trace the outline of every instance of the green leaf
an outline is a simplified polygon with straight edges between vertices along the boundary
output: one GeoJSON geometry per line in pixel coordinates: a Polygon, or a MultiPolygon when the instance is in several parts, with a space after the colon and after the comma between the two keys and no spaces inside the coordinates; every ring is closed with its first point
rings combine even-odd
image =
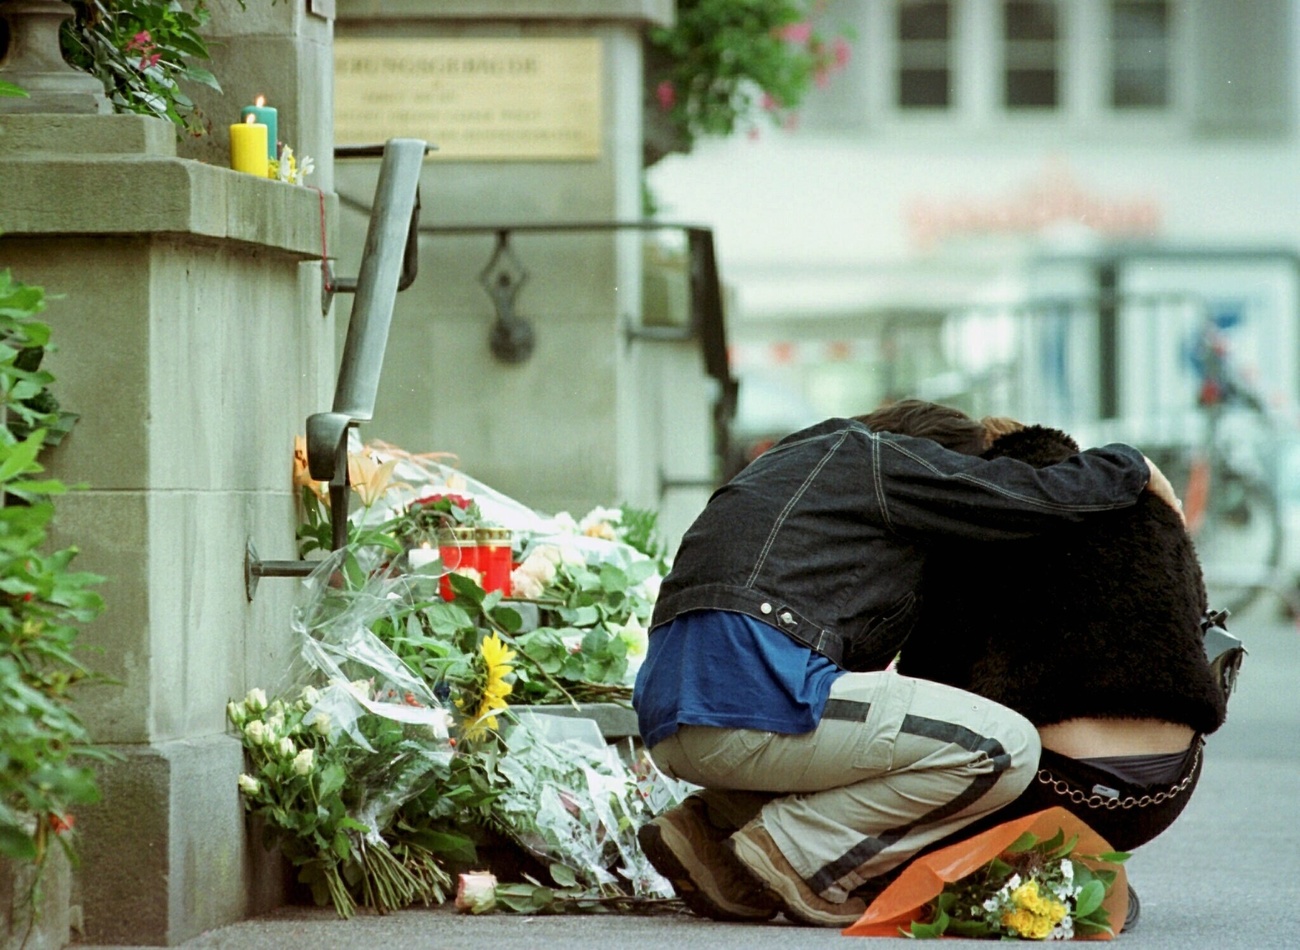
{"type": "Polygon", "coordinates": [[[0,825],[0,854],[8,858],[18,860],[34,860],[37,854],[35,842],[32,836],[16,827],[5,825],[0,825]]]}
{"type": "Polygon", "coordinates": [[[1102,853],[1095,857],[1099,861],[1111,864],[1121,864],[1127,861],[1131,856],[1130,852],[1115,851],[1102,853]]]}
{"type": "Polygon", "coordinates": [[[1086,917],[1100,907],[1105,897],[1105,888],[1100,881],[1094,880],[1084,886],[1076,897],[1075,914],[1079,917],[1086,917]]]}
{"type": "Polygon", "coordinates": [[[0,97],[29,98],[29,93],[24,89],[16,85],[0,80],[0,97]]]}
{"type": "Polygon", "coordinates": [[[563,864],[557,863],[552,863],[549,867],[550,875],[558,885],[563,888],[569,888],[577,886],[577,880],[573,869],[563,864]]]}
{"type": "Polygon", "coordinates": [[[913,922],[910,927],[910,936],[919,939],[931,939],[941,937],[948,928],[951,919],[947,913],[941,909],[937,909],[934,921],[925,924],[913,922]]]}
{"type": "Polygon", "coordinates": [[[1033,848],[1038,843],[1038,838],[1033,833],[1026,831],[1019,838],[1004,850],[1008,853],[1023,853],[1033,848]]]}
{"type": "Polygon", "coordinates": [[[40,466],[34,461],[42,446],[44,431],[39,429],[25,440],[12,445],[0,447],[0,452],[3,456],[0,460],[0,483],[10,481],[18,475],[31,471],[40,471],[40,466]]]}
{"type": "Polygon", "coordinates": [[[343,831],[339,831],[334,835],[331,845],[333,851],[342,861],[347,861],[351,854],[351,848],[349,840],[347,836],[343,831]]]}

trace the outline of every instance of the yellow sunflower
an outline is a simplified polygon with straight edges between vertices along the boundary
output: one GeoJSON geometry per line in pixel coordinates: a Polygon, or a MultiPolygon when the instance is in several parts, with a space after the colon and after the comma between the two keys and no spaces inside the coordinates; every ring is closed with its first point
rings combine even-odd
{"type": "Polygon", "coordinates": [[[480,649],[483,671],[483,683],[479,704],[469,719],[465,734],[467,739],[476,740],[482,738],[486,730],[497,730],[498,724],[494,712],[507,708],[506,698],[512,690],[512,684],[504,679],[512,672],[515,653],[502,642],[497,634],[493,633],[482,641],[480,649]]]}

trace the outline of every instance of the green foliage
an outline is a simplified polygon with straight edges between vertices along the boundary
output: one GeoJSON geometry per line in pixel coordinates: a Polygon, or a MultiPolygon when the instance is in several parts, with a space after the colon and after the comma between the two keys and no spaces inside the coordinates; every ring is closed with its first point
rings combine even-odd
{"type": "Polygon", "coordinates": [[[6,413],[6,425],[0,429],[0,622],[0,856],[26,860],[43,860],[51,834],[70,849],[65,833],[72,825],[71,808],[99,799],[91,762],[106,756],[94,746],[72,706],[72,689],[91,675],[74,655],[79,626],[95,618],[103,606],[93,588],[101,578],[71,569],[75,548],[47,552],[48,530],[55,511],[50,498],[66,490],[60,481],[36,477],[44,470],[36,459],[47,438],[46,424],[62,424],[58,411],[41,411],[35,401],[53,378],[33,366],[31,353],[48,345],[50,328],[34,318],[45,307],[43,290],[15,282],[7,271],[0,272],[0,393],[6,413]]]}
{"type": "Polygon", "coordinates": [[[167,119],[189,134],[200,135],[210,129],[210,122],[182,89],[182,82],[201,84],[221,91],[215,75],[197,64],[211,57],[202,33],[210,15],[204,0],[183,4],[178,0],[88,0],[72,3],[76,17],[64,26],[62,37],[64,57],[73,65],[99,78],[115,111],[150,115],[167,119]]]}
{"type": "Polygon", "coordinates": [[[0,97],[17,98],[28,98],[29,94],[23,88],[8,82],[0,80],[0,97]]]}
{"type": "Polygon", "coordinates": [[[650,31],[647,55],[647,109],[663,112],[675,132],[680,149],[687,152],[699,135],[728,136],[743,128],[756,129],[754,118],[765,113],[777,125],[792,125],[797,108],[814,86],[823,84],[847,61],[848,47],[843,30],[829,40],[812,25],[826,6],[825,0],[678,0],[674,25],[650,31]]]}

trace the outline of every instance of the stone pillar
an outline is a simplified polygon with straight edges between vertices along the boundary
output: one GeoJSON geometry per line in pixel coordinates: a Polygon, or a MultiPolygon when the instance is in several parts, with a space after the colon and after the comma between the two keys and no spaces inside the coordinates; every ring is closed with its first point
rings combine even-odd
{"type": "Polygon", "coordinates": [[[292,652],[288,620],[296,582],[264,580],[251,604],[244,593],[244,552],[250,540],[266,558],[292,558],[296,519],[291,481],[293,439],[309,414],[329,407],[333,384],[333,326],[321,313],[321,229],[332,229],[335,204],[312,191],[177,157],[175,129],[164,121],[137,116],[0,115],[0,264],[24,282],[45,286],[55,351],[46,358],[63,406],[81,415],[71,434],[44,459],[51,475],[86,488],[59,498],[54,544],[81,548],[76,567],[104,575],[105,613],[84,630],[85,662],[117,682],[83,690],[78,707],[96,740],[120,752],[123,761],[100,769],[103,801],[77,813],[84,857],[76,876],[88,943],[169,945],[266,908],[248,884],[263,870],[261,846],[249,842],[235,782],[243,764],[240,744],[225,732],[224,703],[254,685],[269,685],[292,652]]]}

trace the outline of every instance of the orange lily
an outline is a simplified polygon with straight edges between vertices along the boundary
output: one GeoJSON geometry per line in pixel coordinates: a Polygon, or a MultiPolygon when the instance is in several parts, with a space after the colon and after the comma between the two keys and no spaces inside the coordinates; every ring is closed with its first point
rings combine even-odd
{"type": "Polygon", "coordinates": [[[294,445],[293,470],[293,484],[295,489],[302,487],[308,488],[322,501],[328,501],[328,492],[326,483],[312,479],[310,474],[307,455],[306,442],[304,436],[295,436],[294,445]]]}

